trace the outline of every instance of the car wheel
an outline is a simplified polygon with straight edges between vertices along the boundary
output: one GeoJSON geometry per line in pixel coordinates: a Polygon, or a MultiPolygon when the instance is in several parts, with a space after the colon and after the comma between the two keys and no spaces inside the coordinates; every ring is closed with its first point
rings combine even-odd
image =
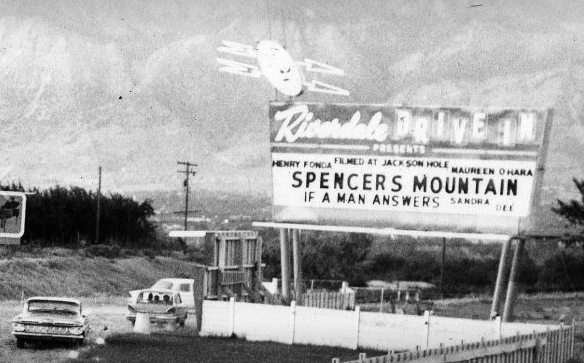
{"type": "Polygon", "coordinates": [[[25,347],[25,342],[27,342],[23,339],[19,338],[16,339],[16,344],[17,348],[22,349],[25,347]]]}

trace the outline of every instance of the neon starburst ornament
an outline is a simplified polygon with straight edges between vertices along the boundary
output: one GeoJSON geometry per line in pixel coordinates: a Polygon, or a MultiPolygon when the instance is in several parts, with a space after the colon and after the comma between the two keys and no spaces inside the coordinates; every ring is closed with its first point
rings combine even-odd
{"type": "Polygon", "coordinates": [[[218,52],[228,53],[233,55],[258,60],[256,65],[218,57],[217,61],[221,66],[219,71],[250,77],[259,78],[263,75],[278,91],[287,96],[298,96],[304,91],[349,96],[349,91],[315,79],[306,81],[301,71],[302,66],[306,73],[318,73],[339,76],[344,76],[344,70],[329,65],[325,63],[306,58],[302,61],[295,61],[285,49],[275,41],[263,40],[258,43],[256,47],[244,44],[228,41],[222,41],[223,45],[217,48],[218,52]]]}

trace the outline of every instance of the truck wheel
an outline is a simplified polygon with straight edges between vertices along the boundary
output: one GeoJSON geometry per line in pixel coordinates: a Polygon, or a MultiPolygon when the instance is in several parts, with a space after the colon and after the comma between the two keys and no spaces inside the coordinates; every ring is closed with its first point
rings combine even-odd
{"type": "Polygon", "coordinates": [[[16,340],[16,344],[17,348],[22,349],[25,347],[25,340],[21,338],[17,338],[16,340]]]}

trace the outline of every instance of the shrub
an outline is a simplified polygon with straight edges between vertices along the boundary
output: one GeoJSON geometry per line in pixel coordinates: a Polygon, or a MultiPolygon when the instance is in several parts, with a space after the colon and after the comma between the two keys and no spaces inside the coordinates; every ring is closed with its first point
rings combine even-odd
{"type": "Polygon", "coordinates": [[[144,255],[145,256],[149,259],[153,260],[156,259],[156,255],[154,251],[151,249],[145,249],[142,251],[144,255]]]}

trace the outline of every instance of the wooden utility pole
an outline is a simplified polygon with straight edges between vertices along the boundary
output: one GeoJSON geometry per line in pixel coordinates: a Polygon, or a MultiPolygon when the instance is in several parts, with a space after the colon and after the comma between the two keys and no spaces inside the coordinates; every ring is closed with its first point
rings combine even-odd
{"type": "Polygon", "coordinates": [[[102,172],[102,168],[103,167],[99,166],[98,171],[98,181],[97,198],[97,202],[96,223],[95,244],[99,244],[100,219],[101,189],[102,172]]]}
{"type": "Polygon", "coordinates": [[[198,165],[194,163],[188,162],[180,162],[180,161],[176,163],[180,165],[185,165],[186,169],[177,171],[186,175],[184,182],[185,192],[185,199],[184,222],[184,230],[188,230],[188,223],[189,201],[189,176],[191,175],[196,176],[196,171],[191,170],[191,167],[197,167],[198,165]]]}

